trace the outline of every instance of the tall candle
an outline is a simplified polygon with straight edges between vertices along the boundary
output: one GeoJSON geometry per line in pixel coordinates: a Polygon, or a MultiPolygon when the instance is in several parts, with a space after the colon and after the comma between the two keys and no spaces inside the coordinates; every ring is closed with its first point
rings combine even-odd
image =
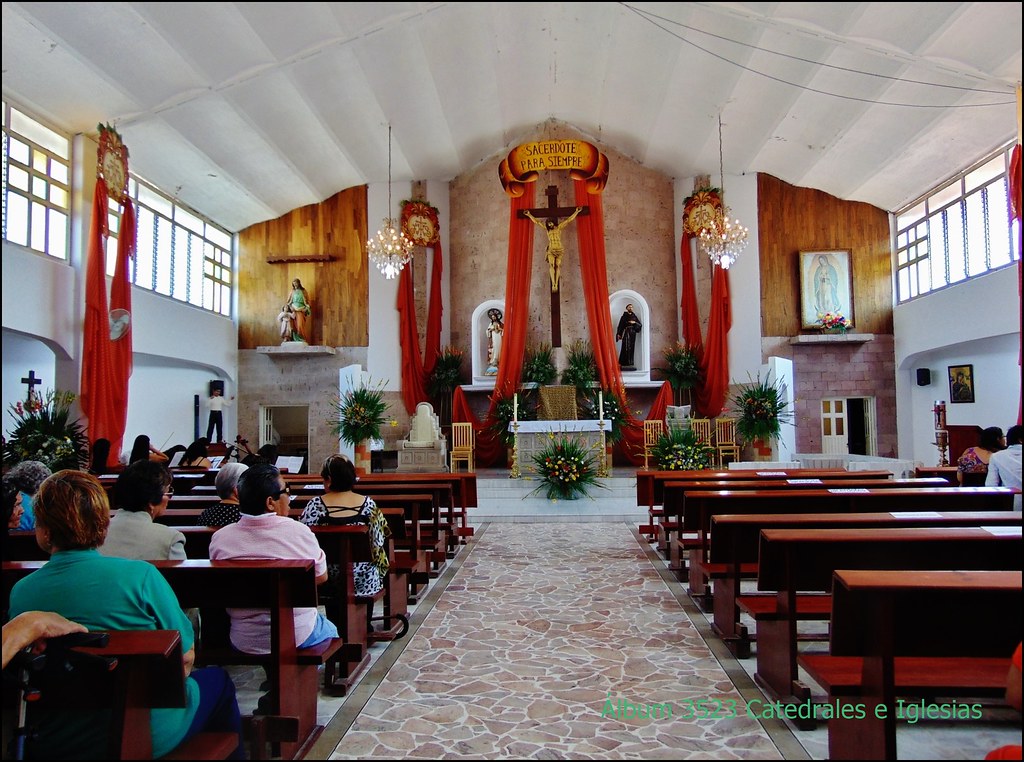
{"type": "Polygon", "coordinates": [[[513,402],[513,420],[516,421],[518,420],[518,394],[515,392],[513,402]]]}
{"type": "Polygon", "coordinates": [[[603,395],[603,391],[599,389],[599,416],[600,420],[604,420],[603,395]]]}

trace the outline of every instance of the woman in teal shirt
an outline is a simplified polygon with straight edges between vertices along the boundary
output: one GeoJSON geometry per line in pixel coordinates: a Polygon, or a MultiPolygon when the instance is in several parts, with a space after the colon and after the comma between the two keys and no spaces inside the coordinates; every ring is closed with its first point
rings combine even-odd
{"type": "MultiPolygon", "coordinates": [[[[170,586],[156,568],[147,562],[99,555],[96,548],[104,542],[110,519],[110,508],[105,490],[96,477],[82,471],[62,470],[45,480],[36,495],[36,539],[42,549],[52,554],[48,563],[13,586],[10,597],[10,617],[32,610],[53,611],[94,631],[125,630],[177,630],[181,637],[187,675],[185,708],[152,709],[151,720],[154,757],[161,757],[192,736],[203,731],[235,732],[240,740],[232,758],[245,759],[240,716],[233,683],[225,671],[216,667],[192,671],[194,656],[193,629],[170,586]]],[[[63,712],[40,712],[28,718],[37,733],[27,749],[33,758],[104,758],[108,725],[98,716],[63,712]]]]}

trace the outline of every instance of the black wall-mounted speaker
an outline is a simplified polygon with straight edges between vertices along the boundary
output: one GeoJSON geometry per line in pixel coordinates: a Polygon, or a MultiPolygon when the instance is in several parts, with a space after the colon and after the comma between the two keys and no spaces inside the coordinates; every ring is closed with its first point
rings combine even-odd
{"type": "Polygon", "coordinates": [[[929,368],[919,368],[917,371],[917,386],[928,386],[931,382],[931,373],[929,368]]]}
{"type": "Polygon", "coordinates": [[[225,385],[223,380],[211,380],[209,383],[209,392],[212,397],[215,390],[219,390],[223,396],[225,389],[225,385]]]}

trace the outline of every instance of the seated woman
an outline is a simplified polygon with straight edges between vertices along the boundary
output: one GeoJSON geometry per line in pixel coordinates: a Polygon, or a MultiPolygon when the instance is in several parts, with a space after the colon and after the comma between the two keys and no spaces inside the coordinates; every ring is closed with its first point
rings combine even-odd
{"type": "Polygon", "coordinates": [[[996,427],[990,427],[983,430],[980,435],[978,444],[965,450],[957,462],[958,470],[957,474],[960,485],[965,486],[983,486],[987,475],[989,459],[993,453],[1004,449],[1005,445],[1002,428],[996,427]]]}
{"type": "Polygon", "coordinates": [[[186,450],[179,464],[179,467],[186,468],[193,468],[210,469],[214,466],[208,457],[208,445],[209,441],[205,438],[199,438],[190,445],[186,450]]]}
{"type": "Polygon", "coordinates": [[[52,474],[50,468],[40,461],[32,460],[25,460],[14,465],[3,478],[20,491],[23,512],[18,525],[12,528],[18,530],[27,531],[35,529],[35,523],[33,505],[33,497],[43,481],[52,474]]]}
{"type": "Polygon", "coordinates": [[[126,465],[133,463],[139,460],[150,460],[158,462],[166,463],[170,460],[167,455],[151,445],[150,438],[146,435],[138,435],[134,441],[132,449],[128,457],[126,465]]]}
{"type": "Polygon", "coordinates": [[[119,511],[111,518],[105,541],[99,549],[101,555],[144,560],[186,560],[185,538],[182,532],[172,527],[153,521],[167,510],[169,498],[172,494],[170,473],[164,464],[141,459],[127,466],[117,479],[112,491],[113,505],[119,511]]]}
{"type": "MultiPolygon", "coordinates": [[[[10,594],[10,617],[32,610],[53,611],[92,630],[178,630],[185,658],[187,705],[183,708],[153,709],[150,715],[154,758],[164,756],[184,741],[201,732],[212,731],[237,733],[240,741],[231,758],[245,759],[239,711],[232,681],[223,669],[216,667],[192,670],[195,657],[193,630],[169,584],[153,565],[145,561],[105,557],[96,551],[104,541],[110,520],[110,509],[105,490],[96,477],[82,471],[61,470],[43,482],[36,497],[37,542],[52,558],[41,568],[16,583],[10,594]]],[[[108,728],[101,713],[46,711],[32,707],[30,720],[37,733],[27,741],[30,759],[104,758],[108,728]]]]}
{"type": "Polygon", "coordinates": [[[197,520],[197,526],[224,526],[239,521],[241,514],[239,508],[237,484],[240,477],[249,467],[245,464],[233,462],[224,465],[220,468],[215,479],[215,489],[221,500],[218,504],[205,509],[197,520]]]}
{"type": "MultiPolygon", "coordinates": [[[[352,491],[357,479],[354,466],[346,456],[339,454],[326,458],[321,471],[325,492],[323,496],[315,496],[309,501],[300,518],[303,523],[311,526],[326,525],[365,524],[369,526],[372,562],[354,562],[353,569],[356,596],[374,596],[382,589],[389,566],[384,540],[391,534],[386,521],[373,499],[352,491]]],[[[338,569],[330,570],[337,576],[338,569]]]]}

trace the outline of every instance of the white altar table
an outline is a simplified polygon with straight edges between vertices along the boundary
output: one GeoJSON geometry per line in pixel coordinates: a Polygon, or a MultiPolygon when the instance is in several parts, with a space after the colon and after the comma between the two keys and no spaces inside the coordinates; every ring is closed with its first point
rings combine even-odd
{"type": "MultiPolygon", "coordinates": [[[[518,421],[518,464],[521,472],[525,474],[535,474],[534,456],[545,448],[551,441],[551,435],[557,436],[562,435],[575,438],[593,450],[596,456],[600,457],[601,424],[607,427],[608,423],[595,420],[543,420],[539,421],[518,421]]],[[[515,423],[509,423],[509,431],[516,434],[515,423]]]]}

